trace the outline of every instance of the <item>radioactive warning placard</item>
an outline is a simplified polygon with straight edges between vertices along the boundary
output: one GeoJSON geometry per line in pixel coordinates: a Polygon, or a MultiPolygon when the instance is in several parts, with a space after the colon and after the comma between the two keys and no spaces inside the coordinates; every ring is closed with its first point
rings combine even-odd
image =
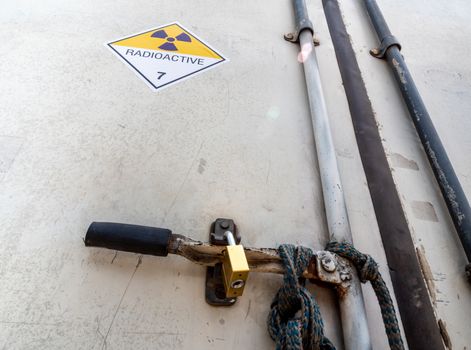
{"type": "Polygon", "coordinates": [[[218,64],[228,60],[201,39],[178,23],[169,24],[107,43],[110,49],[155,90],[163,88],[214,67],[218,64]]]}

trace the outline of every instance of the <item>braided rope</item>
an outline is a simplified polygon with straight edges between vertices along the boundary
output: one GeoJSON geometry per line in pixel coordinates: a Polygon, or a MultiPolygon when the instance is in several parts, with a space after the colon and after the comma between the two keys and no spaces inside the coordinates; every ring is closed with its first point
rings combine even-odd
{"type": "Polygon", "coordinates": [[[354,248],[351,244],[344,242],[330,242],[326,247],[327,250],[347,259],[351,261],[358,271],[359,277],[362,283],[370,281],[377,297],[381,311],[386,332],[391,350],[405,350],[401,336],[399,325],[397,320],[394,306],[388,289],[378,269],[377,263],[367,254],[363,254],[354,248]]]}
{"type": "Polygon", "coordinates": [[[278,250],[279,254],[282,259],[285,269],[283,284],[277,293],[271,305],[271,309],[268,319],[268,330],[272,339],[276,341],[276,350],[335,350],[335,348],[328,338],[324,337],[324,326],[319,307],[315,299],[305,287],[305,281],[302,277],[302,273],[306,269],[313,254],[311,249],[304,247],[296,247],[293,245],[281,245],[278,250]]]}

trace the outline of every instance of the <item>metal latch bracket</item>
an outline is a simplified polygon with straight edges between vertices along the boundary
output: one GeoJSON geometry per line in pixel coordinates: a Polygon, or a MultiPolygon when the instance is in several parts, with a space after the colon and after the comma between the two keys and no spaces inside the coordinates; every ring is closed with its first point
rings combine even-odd
{"type": "MultiPolygon", "coordinates": [[[[214,306],[230,306],[234,305],[237,299],[236,297],[232,298],[226,298],[222,263],[218,263],[214,266],[207,267],[205,289],[205,299],[208,304],[214,306]]],[[[228,244],[225,234],[226,231],[233,232],[236,243],[239,244],[241,240],[241,237],[233,220],[231,219],[218,218],[211,225],[209,237],[210,243],[212,245],[223,246],[227,246],[228,244]]]]}

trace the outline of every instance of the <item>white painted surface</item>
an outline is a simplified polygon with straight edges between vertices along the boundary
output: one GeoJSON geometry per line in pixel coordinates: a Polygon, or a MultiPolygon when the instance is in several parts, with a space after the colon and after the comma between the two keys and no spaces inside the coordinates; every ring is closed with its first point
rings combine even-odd
{"type": "MultiPolygon", "coordinates": [[[[274,247],[286,241],[321,249],[326,242],[325,223],[301,65],[296,61],[297,47],[283,41],[282,34],[293,27],[290,2],[257,1],[157,2],[24,0],[4,5],[0,14],[1,57],[0,120],[0,348],[7,349],[269,349],[274,348],[265,326],[270,301],[279,285],[280,276],[253,275],[239,304],[229,309],[214,309],[204,303],[204,270],[178,257],[156,258],[83,247],[82,238],[90,221],[103,220],[167,227],[198,239],[206,239],[210,222],[218,217],[233,217],[239,225],[246,245],[274,247]],[[179,20],[230,57],[230,63],[157,93],[151,91],[102,46],[102,42],[174,20],[179,20]]],[[[342,1],[342,7],[378,119],[417,246],[423,245],[437,287],[437,314],[446,322],[455,350],[471,344],[469,332],[471,292],[461,279],[463,256],[405,110],[384,64],[369,57],[366,50],[376,43],[359,2],[342,1]],[[432,203],[438,221],[418,219],[414,214],[423,203],[432,203]],[[394,166],[395,153],[416,162],[419,171],[394,166]]],[[[466,59],[471,28],[465,15],[471,8],[467,1],[429,1],[425,11],[418,7],[426,3],[419,1],[380,2],[391,27],[404,44],[406,58],[468,194],[471,187],[469,125],[471,63],[466,59]],[[442,54],[430,54],[435,46],[444,48],[442,54]],[[423,38],[424,28],[431,34],[423,38]]],[[[385,259],[356,145],[343,89],[320,0],[307,2],[321,42],[318,53],[355,243],[359,249],[374,255],[389,283],[385,259]]],[[[319,297],[328,335],[342,349],[334,293],[313,288],[319,297]]],[[[386,342],[372,289],[364,288],[375,349],[386,349],[386,342]]]]}

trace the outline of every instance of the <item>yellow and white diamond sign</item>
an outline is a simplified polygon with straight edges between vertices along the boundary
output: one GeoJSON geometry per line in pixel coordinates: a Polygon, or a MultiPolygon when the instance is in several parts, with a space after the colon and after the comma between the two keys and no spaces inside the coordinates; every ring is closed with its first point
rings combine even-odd
{"type": "Polygon", "coordinates": [[[107,44],[117,56],[121,59],[155,90],[163,88],[214,67],[218,64],[227,61],[223,56],[194,34],[184,28],[178,23],[174,23],[116,40],[107,44]]]}

